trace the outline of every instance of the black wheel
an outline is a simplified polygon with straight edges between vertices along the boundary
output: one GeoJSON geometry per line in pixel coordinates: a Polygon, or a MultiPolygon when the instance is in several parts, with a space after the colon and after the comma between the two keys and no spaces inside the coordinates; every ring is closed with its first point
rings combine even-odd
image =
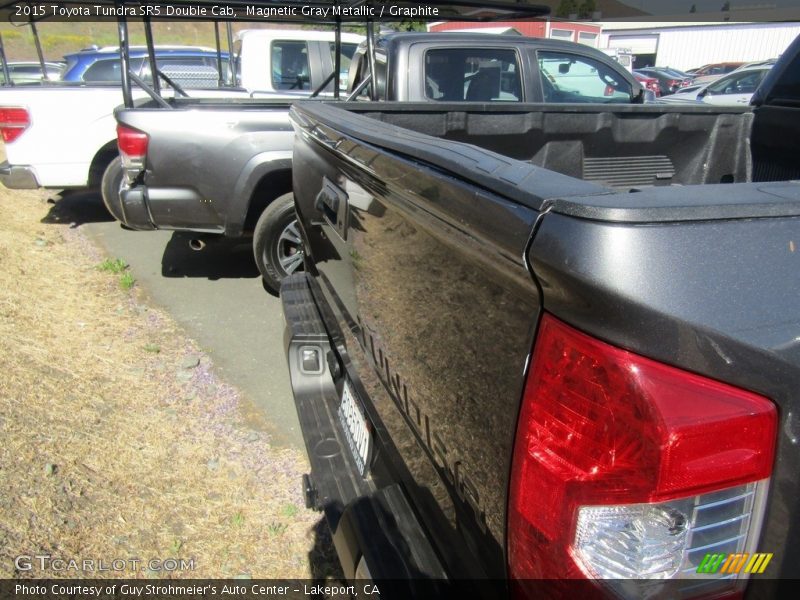
{"type": "Polygon", "coordinates": [[[120,191],[122,186],[124,174],[124,168],[120,157],[115,157],[106,168],[101,181],[101,193],[104,204],[109,213],[120,222],[124,222],[124,216],[121,207],[120,191]]]}
{"type": "Polygon", "coordinates": [[[278,293],[281,280],[287,276],[303,270],[304,262],[304,250],[294,208],[294,200],[292,192],[274,199],[260,216],[254,231],[254,256],[266,288],[273,293],[278,293]]]}

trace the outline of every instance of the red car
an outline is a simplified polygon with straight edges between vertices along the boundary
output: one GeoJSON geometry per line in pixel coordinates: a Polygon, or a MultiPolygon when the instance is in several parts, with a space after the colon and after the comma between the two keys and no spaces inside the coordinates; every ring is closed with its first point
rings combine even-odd
{"type": "Polygon", "coordinates": [[[654,92],[655,96],[658,97],[662,94],[661,93],[658,80],[656,78],[650,77],[633,71],[633,75],[636,79],[639,82],[648,90],[654,92]]]}

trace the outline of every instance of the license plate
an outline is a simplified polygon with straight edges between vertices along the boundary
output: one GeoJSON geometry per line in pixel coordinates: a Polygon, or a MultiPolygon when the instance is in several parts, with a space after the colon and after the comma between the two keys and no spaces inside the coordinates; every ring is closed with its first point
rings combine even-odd
{"type": "Polygon", "coordinates": [[[339,419],[360,475],[364,477],[369,463],[371,448],[371,442],[370,429],[365,415],[349,382],[345,379],[341,402],[338,412],[339,419]]]}

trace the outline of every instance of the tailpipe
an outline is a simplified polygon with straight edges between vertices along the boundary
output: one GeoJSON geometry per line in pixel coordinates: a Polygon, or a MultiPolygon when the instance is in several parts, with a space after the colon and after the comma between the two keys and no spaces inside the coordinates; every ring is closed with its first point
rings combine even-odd
{"type": "Polygon", "coordinates": [[[189,243],[189,247],[194,251],[198,252],[203,250],[206,246],[206,242],[201,239],[193,238],[195,239],[190,239],[189,243]]]}

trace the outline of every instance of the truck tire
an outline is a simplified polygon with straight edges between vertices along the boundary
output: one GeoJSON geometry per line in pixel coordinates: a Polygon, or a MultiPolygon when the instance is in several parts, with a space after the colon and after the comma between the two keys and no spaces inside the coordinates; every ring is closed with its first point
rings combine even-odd
{"type": "Polygon", "coordinates": [[[287,193],[273,200],[262,213],[255,227],[253,243],[255,260],[262,276],[265,288],[272,293],[278,293],[282,279],[291,274],[304,269],[304,249],[297,223],[293,193],[287,193]]]}
{"type": "Polygon", "coordinates": [[[101,181],[101,193],[104,204],[109,213],[117,220],[124,223],[124,216],[121,207],[120,191],[124,174],[124,169],[121,158],[117,155],[109,164],[106,168],[101,181]]]}

